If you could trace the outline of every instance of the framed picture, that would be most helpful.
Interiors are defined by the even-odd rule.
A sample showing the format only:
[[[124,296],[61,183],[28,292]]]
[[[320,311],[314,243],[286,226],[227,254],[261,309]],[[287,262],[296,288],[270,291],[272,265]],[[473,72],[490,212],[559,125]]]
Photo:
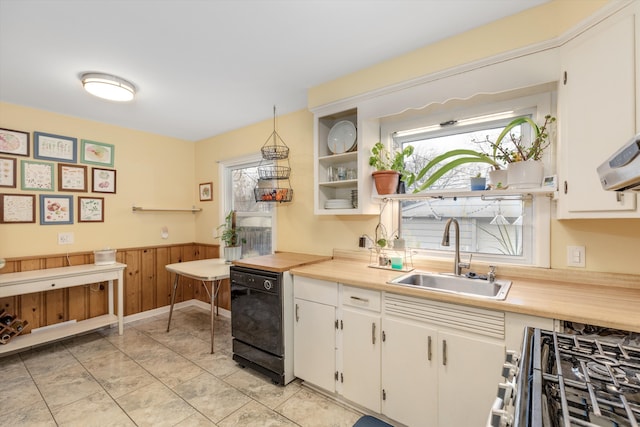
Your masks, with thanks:
[[[0,223],[35,223],[35,195],[19,194],[0,194]]]
[[[34,158],[47,160],[62,161],[73,163],[77,163],[77,139],[75,138],[38,132],[34,132]]]
[[[92,168],[92,192],[111,193],[116,193],[116,170],[105,169],[97,168]]]
[[[83,192],[87,192],[87,167],[79,165],[65,164],[60,163],[58,166],[58,191]]]
[[[212,188],[212,182],[207,182],[209,183],[203,183],[199,184],[199,195],[200,201],[212,201],[213,199]]]
[[[78,197],[78,222],[104,222],[104,198],[100,197]]]
[[[81,142],[81,163],[98,165],[110,167],[113,167],[114,163],[114,157],[115,149],[114,145],[98,142],[86,140],[82,139]]]
[[[66,224],[73,224],[73,196],[53,195],[40,195],[40,225]]]
[[[8,129],[0,129],[0,153],[3,153],[28,157],[30,153],[29,133]]]
[[[0,187],[5,187],[16,188],[16,159],[14,158],[0,157]]]
[[[21,188],[25,190],[54,191],[54,164],[52,163],[21,160]]]

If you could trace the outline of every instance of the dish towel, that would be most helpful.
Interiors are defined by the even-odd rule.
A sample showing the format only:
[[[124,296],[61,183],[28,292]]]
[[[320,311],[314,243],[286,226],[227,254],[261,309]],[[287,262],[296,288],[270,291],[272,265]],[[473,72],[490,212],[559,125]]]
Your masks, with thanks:
[[[365,415],[360,418],[354,425],[353,427],[394,427],[387,423],[369,415]]]

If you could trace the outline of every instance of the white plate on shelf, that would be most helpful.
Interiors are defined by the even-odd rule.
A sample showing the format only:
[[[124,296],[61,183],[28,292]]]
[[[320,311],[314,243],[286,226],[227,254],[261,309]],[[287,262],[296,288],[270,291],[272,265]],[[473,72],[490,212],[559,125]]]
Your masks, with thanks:
[[[341,154],[350,151],[356,144],[356,138],[357,134],[355,125],[351,121],[344,120],[335,124],[329,131],[327,142],[329,150],[334,154]]]
[[[330,199],[325,202],[325,209],[348,209],[353,208],[352,202],[350,200],[346,199]]]

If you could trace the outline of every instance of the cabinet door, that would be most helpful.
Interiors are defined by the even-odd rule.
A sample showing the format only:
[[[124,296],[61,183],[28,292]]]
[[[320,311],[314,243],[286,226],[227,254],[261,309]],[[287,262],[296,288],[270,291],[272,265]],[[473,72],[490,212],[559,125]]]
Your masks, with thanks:
[[[380,412],[380,356],[380,314],[361,312],[344,308],[342,318],[342,369],[341,378],[342,396],[375,412]]]
[[[437,385],[437,352],[435,347],[437,343],[437,334],[435,329],[407,321],[385,317],[383,321],[383,331],[384,341],[382,345],[382,386],[383,392],[382,413],[391,418],[409,426],[437,426],[437,408],[438,404]],[[453,426],[457,424],[441,424]]]
[[[438,342],[438,396],[439,400],[438,415],[440,426],[476,426],[485,425],[490,408],[494,401],[498,383],[501,379],[501,368],[504,361],[505,353],[504,343],[492,338],[471,337],[455,333],[439,331]]]
[[[622,194],[602,190],[596,168],[636,133],[636,91],[635,87],[637,75],[635,42],[636,38],[636,25],[633,14],[626,10],[605,20],[568,43],[563,52],[563,80],[560,85],[560,105],[561,139],[559,216],[563,218],[610,217],[637,217],[636,195],[631,193]]]
[[[336,370],[335,361],[335,327],[336,309],[332,306],[295,298],[294,303],[294,375],[319,387],[331,392],[335,392],[335,374]]]

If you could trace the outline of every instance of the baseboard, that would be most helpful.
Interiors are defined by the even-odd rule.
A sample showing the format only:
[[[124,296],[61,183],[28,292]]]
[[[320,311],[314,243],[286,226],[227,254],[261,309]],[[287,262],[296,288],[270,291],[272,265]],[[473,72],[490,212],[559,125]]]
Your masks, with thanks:
[[[129,315],[124,317],[125,324],[136,321],[150,318],[159,315],[168,314],[170,309],[169,305]],[[187,301],[176,303],[174,305],[174,310],[184,309],[190,307],[195,307],[204,311],[209,312],[210,310],[210,304],[197,299],[192,299]],[[219,315],[230,319],[231,315],[230,311],[223,308],[219,308]]]

